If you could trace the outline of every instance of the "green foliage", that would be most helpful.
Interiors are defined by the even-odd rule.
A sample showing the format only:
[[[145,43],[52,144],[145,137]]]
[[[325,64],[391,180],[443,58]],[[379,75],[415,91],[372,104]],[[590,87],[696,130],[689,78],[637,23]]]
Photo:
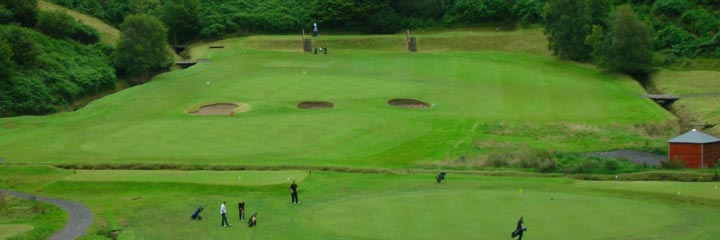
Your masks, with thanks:
[[[660,167],[663,169],[681,169],[685,168],[685,162],[681,160],[667,160],[665,161],[661,161],[661,163]]]
[[[11,22],[13,15],[13,13],[2,4],[0,4],[0,24],[6,24]]]
[[[589,14],[585,1],[569,0],[549,0],[545,7],[545,29],[549,44],[549,48],[557,55],[564,59],[568,59],[581,61],[586,60],[590,57],[591,47],[585,43],[585,39],[591,32],[590,24],[592,19]]]
[[[142,77],[138,81],[143,82],[149,79],[152,74],[167,69],[172,62],[172,57],[168,51],[167,40],[167,29],[160,20],[152,16],[146,15],[132,15],[127,17],[120,27],[121,35],[114,57],[115,65],[120,73],[130,76],[137,77]]]
[[[63,11],[44,11],[40,12],[38,23],[36,27],[37,30],[51,37],[61,39],[72,39],[85,44],[92,44],[97,43],[100,39],[99,33],[93,28],[78,22],[72,17]]]
[[[4,7],[12,14],[12,18],[11,22],[15,22],[19,23],[23,26],[28,27],[34,27],[37,21],[38,15],[38,0],[0,0],[0,5],[4,5]],[[4,22],[1,19],[0,22]]]
[[[719,18],[708,12],[700,9],[695,9],[690,11],[684,12],[681,17],[681,21],[688,31],[696,35],[701,36],[711,36],[718,32],[720,25],[718,21]]]
[[[362,26],[366,21],[369,14],[373,14],[387,6],[387,0],[370,0],[366,1],[344,0],[314,0],[310,3],[311,7],[311,15],[312,19],[316,19],[318,24],[330,28],[345,28],[356,29]]]
[[[30,30],[16,26],[9,26],[4,28],[0,29],[0,37],[6,40],[13,52],[12,60],[19,65],[24,66],[34,66],[37,61],[37,56],[39,53],[37,44],[31,39],[30,34]]]
[[[657,15],[668,17],[675,17],[679,16],[683,13],[691,8],[691,4],[686,0],[656,0],[652,7],[652,12]]]
[[[515,16],[523,26],[527,26],[531,24],[543,22],[543,9],[546,0],[518,0],[513,7],[513,13]]]
[[[2,81],[0,91],[0,115],[5,116],[23,114],[40,114],[49,113],[75,99],[94,93],[112,86],[115,80],[114,71],[110,66],[109,56],[95,47],[82,45],[73,41],[52,39],[32,30],[14,26],[2,26],[0,31],[13,53],[13,61],[17,63],[14,76],[10,81]],[[17,58],[18,54],[22,58]]]
[[[161,9],[160,18],[168,28],[168,39],[174,44],[184,43],[192,40],[196,38],[202,27],[200,21],[200,0],[168,0],[163,5]]]
[[[587,40],[591,42],[594,49],[592,54],[593,58],[599,66],[614,71],[623,72],[638,77],[642,77],[646,76],[653,70],[652,53],[652,46],[648,27],[636,17],[629,5],[623,5],[614,11],[608,24],[609,30],[606,34],[602,28],[594,28],[593,33]]]
[[[15,68],[15,63],[12,59],[13,55],[12,49],[11,49],[4,39],[0,39],[0,82],[8,81],[13,76]]]
[[[456,0],[453,5],[446,13],[444,17],[444,22],[451,24],[468,24],[484,22],[498,22],[512,20],[512,6],[508,1],[502,0]]]
[[[369,16],[366,21],[364,25],[365,29],[363,30],[367,33],[372,33],[387,34],[394,33],[401,29],[402,27],[401,23],[402,21],[401,17],[391,8],[389,6],[384,8],[376,13]]]

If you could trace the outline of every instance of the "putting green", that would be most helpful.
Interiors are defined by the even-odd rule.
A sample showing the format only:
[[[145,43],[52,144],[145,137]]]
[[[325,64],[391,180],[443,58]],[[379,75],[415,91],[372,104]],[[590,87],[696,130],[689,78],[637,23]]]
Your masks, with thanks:
[[[164,170],[83,170],[77,172],[77,174],[67,176],[64,180],[71,181],[98,182],[166,182],[189,183],[221,185],[241,185],[248,186],[281,184],[290,182],[293,180],[300,182],[307,176],[308,171],[186,171]]]
[[[691,217],[687,214],[669,205],[603,196],[585,196],[577,194],[551,194],[543,192],[530,192],[520,193],[516,191],[500,190],[454,190],[441,191],[404,192],[359,199],[349,199],[336,201],[307,211],[309,218],[303,221],[305,225],[344,236],[373,239],[469,239],[496,239],[507,238],[514,227],[518,217],[524,215],[529,234],[535,239],[576,239],[578,233],[583,233],[583,239],[625,239],[655,233],[670,226],[678,224]]]
[[[14,236],[33,229],[33,226],[29,225],[21,224],[0,224],[0,240],[7,239]]]

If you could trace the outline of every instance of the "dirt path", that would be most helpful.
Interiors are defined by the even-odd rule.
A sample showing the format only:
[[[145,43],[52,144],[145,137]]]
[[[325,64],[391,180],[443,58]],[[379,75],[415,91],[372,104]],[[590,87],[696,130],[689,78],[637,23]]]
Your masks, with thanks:
[[[68,240],[75,239],[85,234],[87,229],[94,219],[91,211],[87,207],[82,204],[59,199],[46,198],[24,193],[16,192],[0,189],[0,192],[8,194],[17,197],[27,199],[32,199],[52,204],[61,208],[68,212],[69,216],[69,221],[61,231],[57,232],[51,237],[48,239],[53,240]]]

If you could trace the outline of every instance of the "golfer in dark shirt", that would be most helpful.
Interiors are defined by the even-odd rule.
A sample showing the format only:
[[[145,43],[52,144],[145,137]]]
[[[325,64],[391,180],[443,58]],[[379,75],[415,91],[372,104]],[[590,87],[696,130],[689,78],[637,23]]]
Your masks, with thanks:
[[[297,190],[298,186],[293,179],[293,183],[290,185],[291,199],[291,200],[293,204],[298,204],[298,195]]]
[[[245,205],[244,201],[240,201],[238,204],[239,214],[239,218],[240,220],[244,220],[245,212]]]

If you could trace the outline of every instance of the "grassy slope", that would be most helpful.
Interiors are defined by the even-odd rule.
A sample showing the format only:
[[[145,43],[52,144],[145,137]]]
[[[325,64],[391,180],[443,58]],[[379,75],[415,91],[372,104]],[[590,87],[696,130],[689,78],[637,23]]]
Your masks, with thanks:
[[[100,34],[101,42],[109,45],[114,46],[117,42],[119,38],[120,34],[119,30],[109,25],[94,17],[74,11],[52,3],[46,1],[38,1],[39,8],[43,10],[64,11],[79,21],[87,25],[92,27],[97,30]]]
[[[121,237],[125,239],[205,239],[438,239],[498,239],[507,237],[519,215],[524,215],[529,228],[528,237],[535,239],[576,239],[581,234],[586,239],[711,239],[720,233],[711,225],[720,220],[716,213],[720,192],[712,188],[713,183],[617,182],[589,182],[558,178],[487,177],[457,174],[451,174],[443,184],[435,184],[432,175],[418,174],[402,175],[313,172],[300,183],[300,205],[294,206],[288,202],[287,184],[259,186],[219,185],[183,182],[123,182],[65,181],[62,177],[42,183],[42,194],[79,201],[89,205],[97,217],[86,239],[98,239],[110,229],[122,229]],[[246,201],[249,213],[258,212],[260,225],[256,228],[248,228],[236,218],[236,203],[241,200]],[[228,201],[232,228],[220,228],[217,210],[221,201]],[[12,166],[13,170],[23,171],[28,178],[45,178],[49,169],[24,166]],[[190,221],[189,216],[198,205],[206,205],[203,221]],[[67,174],[72,172],[64,170],[53,170]]]
[[[564,151],[591,151],[645,144],[646,138],[627,130],[634,125],[660,123],[674,118],[648,100],[638,97],[644,90],[629,78],[601,73],[589,67],[564,63],[551,58],[521,53],[475,52],[431,53],[411,54],[377,51],[340,51],[324,56],[243,48],[247,39],[223,41],[227,48],[197,51],[195,55],[211,60],[188,69],[162,75],[152,82],[132,88],[94,102],[80,111],[43,117],[24,117],[0,120],[0,133],[7,137],[0,139],[0,147],[8,162],[76,163],[149,163],[276,165],[328,165],[366,167],[406,167],[415,163],[463,154],[476,148],[473,142],[484,139],[517,142]],[[232,118],[225,116],[200,117],[187,115],[184,111],[205,103],[224,101],[250,103],[252,110]],[[401,109],[385,105],[386,101],[393,98],[416,98],[433,103],[435,107],[425,110]],[[307,100],[326,100],[336,103],[336,109],[311,111],[294,109],[295,104]],[[592,126],[622,137],[604,136],[604,131],[593,131],[578,139],[575,133],[584,134]],[[559,133],[552,139],[541,137],[549,132],[547,126]],[[513,127],[518,131],[511,133],[504,131]]]
[[[666,93],[684,95],[691,94],[715,94],[715,96],[706,96],[682,98],[672,105],[672,109],[692,123],[705,124],[716,124],[720,123],[720,98],[720,81],[720,71],[675,71],[665,70],[654,76],[654,82],[659,91]],[[715,135],[720,135],[720,124],[706,131]]]

